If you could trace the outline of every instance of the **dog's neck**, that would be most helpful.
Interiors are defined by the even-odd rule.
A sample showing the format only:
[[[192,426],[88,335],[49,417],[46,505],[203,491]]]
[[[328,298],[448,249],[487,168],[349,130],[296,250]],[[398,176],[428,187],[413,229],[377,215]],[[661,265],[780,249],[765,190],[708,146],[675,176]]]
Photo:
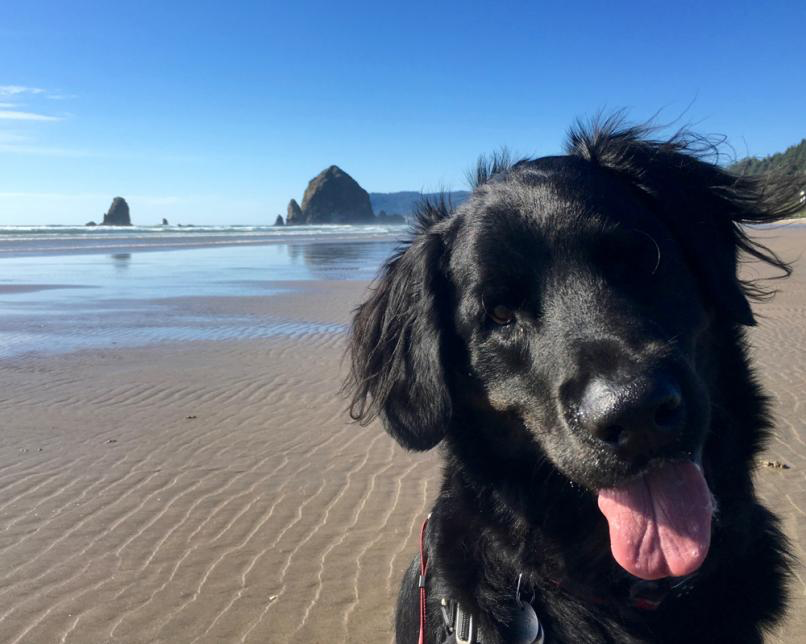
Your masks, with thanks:
[[[473,479],[464,459],[460,468],[448,454],[442,493],[432,514],[428,547],[435,574],[439,575],[441,592],[449,598],[460,602],[486,596],[491,605],[469,607],[491,612],[491,607],[504,604],[511,599],[513,581],[522,575],[526,595],[532,594],[536,610],[541,613],[541,596],[561,594],[594,610],[599,609],[618,612],[653,611],[670,596],[685,592],[694,581],[674,579],[645,582],[626,573],[612,560],[606,528],[593,500],[585,498],[586,491],[568,486],[558,474],[544,476],[544,492],[527,499],[499,481],[494,484]],[[482,568],[490,573],[480,580],[475,573]],[[551,517],[562,517],[559,524]]]
[[[586,584],[592,572],[613,568],[606,523],[597,508],[595,499],[589,492],[573,485],[547,461],[530,468],[524,463],[512,462],[510,469],[493,468],[479,453],[470,458],[465,452],[460,455],[450,452],[453,446],[448,444],[442,494],[436,508],[438,514],[451,518],[445,523],[453,541],[467,541],[474,553],[486,545],[504,567],[511,568],[513,573],[528,570],[531,575],[552,578],[572,577]]]

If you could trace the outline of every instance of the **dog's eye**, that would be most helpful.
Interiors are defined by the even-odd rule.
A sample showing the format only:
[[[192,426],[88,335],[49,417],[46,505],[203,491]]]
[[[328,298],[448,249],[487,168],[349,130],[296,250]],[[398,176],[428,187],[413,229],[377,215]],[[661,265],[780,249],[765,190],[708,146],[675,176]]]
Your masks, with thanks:
[[[498,325],[508,325],[515,321],[515,314],[511,309],[503,305],[497,305],[488,312],[491,319]]]

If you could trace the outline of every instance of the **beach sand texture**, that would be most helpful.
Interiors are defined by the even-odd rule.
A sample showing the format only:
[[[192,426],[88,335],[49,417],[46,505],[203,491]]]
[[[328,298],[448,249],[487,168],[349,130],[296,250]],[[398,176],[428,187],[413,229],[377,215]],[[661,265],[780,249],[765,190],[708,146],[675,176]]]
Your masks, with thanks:
[[[349,423],[339,391],[345,335],[338,331],[310,331],[301,330],[281,337],[212,342],[202,341],[13,358],[0,363],[3,430],[0,436],[0,641],[8,643],[201,642],[391,642],[393,611],[400,577],[415,551],[417,530],[439,486],[439,454],[407,454],[374,423],[365,429]],[[775,301],[757,306],[761,325],[750,333],[762,380],[774,398],[777,427],[764,460],[786,464],[789,469],[760,465],[757,475],[761,495],[780,517],[797,553],[802,556],[806,535],[806,266],[802,261]],[[270,297],[210,298],[198,304],[206,310],[263,312],[292,321],[344,324],[367,286],[365,282],[309,282],[292,285],[299,290]],[[806,571],[801,564],[793,581],[790,618],[768,641],[806,641]],[[792,259],[806,246],[806,230],[766,232],[773,246]]]

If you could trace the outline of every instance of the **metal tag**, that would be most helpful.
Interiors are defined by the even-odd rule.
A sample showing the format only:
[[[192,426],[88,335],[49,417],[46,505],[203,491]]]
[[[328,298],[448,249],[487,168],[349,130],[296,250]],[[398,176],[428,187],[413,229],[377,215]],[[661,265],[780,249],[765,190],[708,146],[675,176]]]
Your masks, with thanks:
[[[514,605],[507,623],[501,633],[503,637],[503,641],[509,644],[544,644],[545,639],[542,627],[534,610],[530,604],[523,602],[519,602],[519,604]]]
[[[521,600],[521,586],[523,578],[523,573],[518,576],[515,595],[515,601],[508,620],[503,631],[504,641],[510,644],[544,644],[545,640],[543,628],[531,604]]]

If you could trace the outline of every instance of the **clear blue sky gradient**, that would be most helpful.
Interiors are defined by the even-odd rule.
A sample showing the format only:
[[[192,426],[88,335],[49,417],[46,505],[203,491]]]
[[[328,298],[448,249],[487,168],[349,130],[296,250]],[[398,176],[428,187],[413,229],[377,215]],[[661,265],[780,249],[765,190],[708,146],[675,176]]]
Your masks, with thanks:
[[[292,196],[300,199],[308,180],[326,166],[337,163],[370,191],[464,188],[464,173],[478,155],[505,145],[521,155],[558,153],[572,119],[624,107],[634,120],[643,120],[662,110],[660,120],[691,124],[701,132],[726,134],[738,153],[762,156],[782,150],[806,136],[806,2],[526,2],[236,2],[9,2],[0,7],[0,224],[80,223],[99,218],[115,194],[129,198],[136,223],[158,223],[162,216],[185,223],[271,223]]]

